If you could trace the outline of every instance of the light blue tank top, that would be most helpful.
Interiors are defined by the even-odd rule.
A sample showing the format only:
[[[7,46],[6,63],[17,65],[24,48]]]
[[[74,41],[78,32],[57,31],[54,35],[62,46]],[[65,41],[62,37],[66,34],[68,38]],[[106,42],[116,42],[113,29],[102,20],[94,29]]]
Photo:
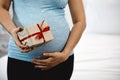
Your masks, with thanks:
[[[43,57],[40,55],[46,52],[55,52],[62,51],[64,48],[70,32],[70,29],[66,21],[64,13],[64,9],[68,2],[68,0],[13,0],[13,21],[16,26],[16,27],[20,26],[24,27],[35,24],[42,22],[44,20],[49,24],[51,31],[55,39],[45,44],[38,46],[37,48],[30,52],[26,53],[21,53],[15,43],[12,37],[10,37],[8,48],[8,55],[9,57],[25,61],[31,62],[32,60],[32,59],[40,57],[39,58]],[[71,56],[73,53],[72,51]]]

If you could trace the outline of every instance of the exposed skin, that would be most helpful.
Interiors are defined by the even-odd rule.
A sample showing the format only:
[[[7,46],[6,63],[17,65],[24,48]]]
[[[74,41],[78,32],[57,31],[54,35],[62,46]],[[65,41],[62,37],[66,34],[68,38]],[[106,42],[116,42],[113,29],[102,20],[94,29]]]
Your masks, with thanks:
[[[28,52],[34,49],[33,47],[29,48],[29,47],[22,44],[21,43],[18,38],[17,33],[18,32],[22,30],[21,26],[20,28],[19,26],[17,29],[11,18],[9,12],[8,12],[10,7],[11,1],[12,0],[0,0],[0,24],[4,25],[3,26],[12,36],[13,37],[16,44],[19,48],[21,52]]]
[[[53,53],[49,52],[43,53],[44,56],[49,57],[45,59],[33,59],[33,61],[32,61],[35,65],[36,68],[40,68],[42,70],[46,70],[56,66],[57,65],[67,60],[70,54],[73,50],[80,39],[84,30],[85,30],[86,25],[86,21],[84,9],[82,0],[69,0],[68,3],[71,15],[72,16],[73,26],[70,33],[69,37],[64,49],[62,50],[64,51],[58,52],[51,52]],[[34,47],[30,48],[29,47],[22,44],[21,43],[18,38],[17,36],[17,32],[21,31],[21,28],[16,28],[15,24],[12,21],[8,12],[10,6],[11,0],[0,0],[0,22],[3,26],[12,36],[13,37],[16,44],[19,48],[21,52],[28,52],[34,49]]]

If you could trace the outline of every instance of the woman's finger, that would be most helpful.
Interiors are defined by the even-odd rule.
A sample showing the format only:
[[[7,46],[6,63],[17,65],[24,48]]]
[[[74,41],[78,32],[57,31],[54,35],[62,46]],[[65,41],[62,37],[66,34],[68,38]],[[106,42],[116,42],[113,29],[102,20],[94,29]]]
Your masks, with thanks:
[[[29,52],[35,49],[35,47],[33,47],[21,48],[19,46],[20,51],[23,52]]]
[[[47,70],[53,67],[51,66],[41,65],[37,65],[34,67],[39,68],[42,70]]]
[[[13,38],[15,39],[15,43],[16,43],[18,47],[23,49],[26,48],[30,48],[28,46],[21,44],[21,43],[18,38]]]
[[[17,28],[12,31],[12,35],[17,46],[21,48],[27,48],[28,46],[22,44],[19,39],[17,33],[23,30],[21,27],[19,27]]]
[[[46,59],[33,59],[34,62],[43,63],[49,63],[51,58],[50,57]]]
[[[38,68],[43,69],[49,68],[47,66],[41,65],[37,65],[34,67]]]
[[[23,30],[23,28],[21,27],[17,27],[13,32],[13,33],[17,33]]]
[[[20,48],[20,51],[25,53],[26,52],[32,51],[34,48],[30,48],[24,49]]]

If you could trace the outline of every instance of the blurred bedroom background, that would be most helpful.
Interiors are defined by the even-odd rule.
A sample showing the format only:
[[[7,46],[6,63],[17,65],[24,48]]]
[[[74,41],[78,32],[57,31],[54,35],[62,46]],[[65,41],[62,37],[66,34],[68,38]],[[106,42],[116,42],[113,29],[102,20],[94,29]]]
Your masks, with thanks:
[[[71,80],[120,80],[120,0],[82,0],[84,1],[85,13],[86,11],[87,25],[86,30],[85,30],[81,39],[78,44],[74,50],[75,54],[75,60],[74,71]],[[0,26],[0,80],[7,80],[6,74],[7,56],[7,50],[8,40],[9,36],[7,32]],[[68,7],[68,5],[65,10],[66,10],[66,17],[70,26],[72,27],[72,23]],[[10,10],[10,14],[12,15],[12,10]]]

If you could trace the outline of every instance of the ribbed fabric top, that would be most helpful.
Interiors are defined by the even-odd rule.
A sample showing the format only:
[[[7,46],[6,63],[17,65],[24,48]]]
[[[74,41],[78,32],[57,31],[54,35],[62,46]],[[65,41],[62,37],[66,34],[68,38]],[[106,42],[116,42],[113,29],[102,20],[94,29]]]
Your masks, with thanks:
[[[13,22],[15,23],[16,27],[20,26],[24,27],[35,24],[42,22],[44,19],[47,22],[50,27],[52,34],[53,32],[54,40],[51,41],[45,44],[43,44],[38,47],[34,50],[30,52],[26,53],[21,53],[15,43],[12,37],[10,38],[8,48],[8,53],[9,57],[10,57],[21,60],[26,61],[27,61],[31,62],[33,58],[41,57],[41,53],[42,54],[46,52],[53,52],[62,51],[65,45],[69,35],[70,31],[70,30],[64,15],[64,9],[68,2],[68,0],[13,0]]]

